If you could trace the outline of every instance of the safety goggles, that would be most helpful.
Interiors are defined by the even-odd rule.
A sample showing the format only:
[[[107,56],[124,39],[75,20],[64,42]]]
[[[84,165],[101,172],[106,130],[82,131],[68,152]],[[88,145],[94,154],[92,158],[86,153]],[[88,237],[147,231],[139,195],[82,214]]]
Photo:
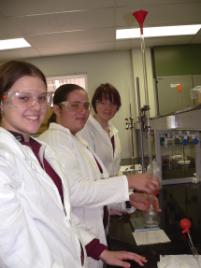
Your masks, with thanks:
[[[76,111],[80,111],[80,109],[85,109],[83,110],[89,111],[90,109],[90,103],[88,102],[72,101],[66,101],[59,103],[68,109],[68,110],[78,112]]]
[[[52,93],[50,92],[46,92],[36,95],[38,94],[33,94],[28,92],[22,91],[17,91],[15,92],[8,92],[8,94],[4,95],[2,98],[3,101],[6,101],[11,104],[18,107],[27,108],[31,106],[36,103],[43,107],[48,106],[46,105],[51,105],[52,101]]]

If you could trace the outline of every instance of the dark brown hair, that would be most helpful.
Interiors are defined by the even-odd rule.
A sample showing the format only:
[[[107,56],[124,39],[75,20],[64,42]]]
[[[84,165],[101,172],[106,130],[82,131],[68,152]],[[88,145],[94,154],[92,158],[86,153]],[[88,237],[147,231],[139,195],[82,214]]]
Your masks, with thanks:
[[[9,91],[9,90],[13,85],[16,81],[24,76],[34,76],[38,77],[43,81],[47,88],[47,84],[45,76],[42,72],[42,71],[32,64],[27,62],[19,61],[9,61],[0,66],[0,99],[2,99],[2,97],[5,93]]]
[[[76,90],[84,90],[83,88],[78,85],[74,84],[64,84],[62,85],[56,89],[55,93],[54,94],[53,100],[53,104],[57,105],[64,101],[66,101],[68,99],[68,95],[72,92]]]
[[[106,84],[102,84],[98,87],[96,89],[92,98],[92,101],[91,101],[93,109],[94,109],[95,113],[97,112],[96,109],[96,105],[97,101],[102,101],[104,99],[110,100],[113,104],[117,105],[117,109],[119,109],[121,105],[121,98],[119,93],[117,89],[112,85],[108,83],[104,83]]]

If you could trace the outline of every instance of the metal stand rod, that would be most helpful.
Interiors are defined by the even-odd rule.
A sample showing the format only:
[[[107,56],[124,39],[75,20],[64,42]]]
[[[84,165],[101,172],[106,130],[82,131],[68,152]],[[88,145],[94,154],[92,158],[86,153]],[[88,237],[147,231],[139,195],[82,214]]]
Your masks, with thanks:
[[[131,142],[132,156],[132,163],[133,167],[135,167],[135,163],[134,160],[135,156],[134,149],[134,143],[133,130],[134,126],[133,125],[133,120],[132,116],[131,103],[130,104],[129,108],[130,116],[130,123],[131,125],[130,129],[131,137]]]
[[[147,125],[148,123],[147,128],[147,142],[148,150],[149,164],[151,164],[153,159],[152,154],[152,148],[151,139],[151,135],[150,120],[148,116],[147,121]]]
[[[141,108],[140,96],[140,92],[139,77],[136,77],[136,92],[137,102],[138,118],[140,134],[140,142],[141,158],[142,172],[145,172],[146,168],[145,169],[144,154],[144,147],[143,130],[143,126],[141,118],[141,111],[140,106]]]

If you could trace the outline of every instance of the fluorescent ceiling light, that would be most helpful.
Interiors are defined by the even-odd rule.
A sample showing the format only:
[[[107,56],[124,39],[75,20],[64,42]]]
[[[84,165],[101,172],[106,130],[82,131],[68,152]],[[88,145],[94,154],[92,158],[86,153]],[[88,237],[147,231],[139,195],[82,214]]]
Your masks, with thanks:
[[[143,28],[143,36],[146,37],[158,37],[173,36],[192,35],[196,34],[200,29],[201,28],[201,24],[196,24],[198,25],[187,25],[171,26],[151,27]],[[140,29],[138,28],[131,28],[129,29],[117,29],[116,32],[116,39],[120,39],[139,38],[140,36]]]
[[[0,50],[6,50],[19,48],[30,47],[31,45],[23,38],[15,38],[17,39],[12,39],[0,40]]]

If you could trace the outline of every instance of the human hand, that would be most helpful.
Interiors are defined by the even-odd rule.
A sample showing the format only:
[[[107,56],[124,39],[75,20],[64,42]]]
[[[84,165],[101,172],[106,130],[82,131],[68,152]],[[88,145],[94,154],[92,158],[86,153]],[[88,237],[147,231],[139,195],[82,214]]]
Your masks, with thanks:
[[[137,209],[144,211],[147,211],[149,208],[149,200],[147,196],[147,194],[141,193],[140,193],[134,192],[136,193],[132,193],[129,197],[129,201],[131,205]]]
[[[161,212],[161,207],[160,209],[159,201],[157,197],[158,196],[152,195],[152,204],[155,211],[160,212]],[[150,201],[150,198],[149,199]],[[150,207],[150,204],[149,205]]]
[[[129,198],[130,204],[137,209],[144,211],[147,211],[149,209],[150,205],[150,200],[149,195],[145,193],[135,192],[131,194]],[[153,196],[152,203],[155,211],[160,212],[161,212],[161,210],[159,206],[159,202],[157,197],[155,196]]]
[[[124,260],[129,260],[134,261],[140,265],[140,266],[144,266],[144,263],[148,262],[146,261],[148,260],[144,257],[138,254],[132,252],[122,251],[113,251],[105,250],[101,253],[100,257],[104,262],[110,265],[112,265],[125,268],[130,268],[131,266],[131,264]]]
[[[154,193],[159,191],[160,187],[159,181],[158,178],[148,173],[144,173],[140,174],[133,174],[127,175],[128,183],[129,188],[137,190],[143,192],[150,193]]]

